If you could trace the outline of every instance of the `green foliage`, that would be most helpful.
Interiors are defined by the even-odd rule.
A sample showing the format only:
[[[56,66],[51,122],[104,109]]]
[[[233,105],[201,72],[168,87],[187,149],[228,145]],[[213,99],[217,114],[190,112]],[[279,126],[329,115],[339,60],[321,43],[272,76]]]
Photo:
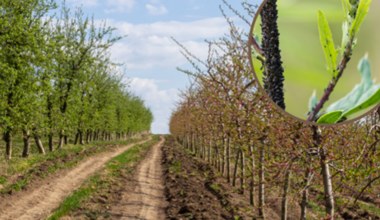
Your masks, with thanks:
[[[326,61],[328,65],[328,69],[331,73],[333,77],[336,77],[337,69],[336,70],[337,57],[338,53],[335,47],[333,39],[331,30],[327,20],[323,12],[319,10],[318,15],[318,25],[320,37],[321,44],[323,49]]]
[[[361,83],[356,85],[346,96],[332,104],[327,108],[326,113],[319,118],[318,123],[335,123],[346,119],[350,116],[362,110],[364,110],[379,103],[380,101],[380,84],[375,84],[371,77],[371,68],[367,55],[361,59],[358,66],[358,70],[362,78]]]
[[[152,115],[141,99],[130,94],[123,83],[118,70],[119,66],[112,62],[108,51],[121,37],[114,35],[115,28],[109,26],[105,23],[95,24],[95,20],[85,16],[81,8],[71,11],[63,2],[56,14],[53,10],[57,7],[53,0],[5,0],[0,2],[0,117],[0,131],[14,133],[24,130],[31,131],[32,135],[42,136],[47,135],[72,136],[96,131],[106,133],[131,134],[149,130],[152,122]]]
[[[354,20],[353,18],[352,24],[349,31],[351,37],[353,38],[358,33],[359,29],[365,18],[368,13],[372,0],[361,0],[356,2],[358,2],[359,3],[358,7],[354,2],[353,6],[353,10],[356,12],[350,14],[352,17],[354,14]]]

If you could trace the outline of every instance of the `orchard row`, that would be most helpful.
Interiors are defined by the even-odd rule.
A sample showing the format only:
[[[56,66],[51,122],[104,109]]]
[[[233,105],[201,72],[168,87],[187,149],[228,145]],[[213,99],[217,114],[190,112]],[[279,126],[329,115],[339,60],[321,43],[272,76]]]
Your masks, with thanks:
[[[58,6],[53,0],[3,0],[0,4],[0,127],[6,147],[6,158],[10,159],[12,155],[12,142],[16,136],[22,136],[24,141],[23,157],[28,156],[30,147],[29,139],[33,137],[41,154],[45,152],[42,140],[46,140],[49,150],[56,148],[61,149],[70,137],[76,143],[82,143],[97,140],[107,140],[113,138],[122,138],[135,133],[149,130],[152,119],[152,113],[144,105],[143,101],[127,91],[120,66],[110,60],[110,47],[122,37],[114,36],[115,29],[84,15],[80,8],[72,11],[65,5]]]

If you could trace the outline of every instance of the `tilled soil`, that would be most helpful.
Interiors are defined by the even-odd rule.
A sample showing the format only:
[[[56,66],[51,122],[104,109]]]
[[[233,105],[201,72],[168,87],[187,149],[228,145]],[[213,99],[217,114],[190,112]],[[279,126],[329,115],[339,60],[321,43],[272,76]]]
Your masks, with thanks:
[[[76,189],[90,176],[103,167],[107,161],[132,147],[134,145],[143,143],[147,141],[147,140],[121,147],[115,150],[90,157],[82,162],[72,169],[59,172],[44,180],[34,186],[14,195],[10,195],[6,198],[3,198],[0,202],[0,219],[29,219],[33,220],[38,219],[45,219],[68,195]]]
[[[191,156],[170,137],[169,137],[165,143],[163,148],[164,160],[163,159],[166,196],[169,204],[166,210],[167,219],[210,219],[214,220],[221,219],[252,219],[254,216],[253,209],[244,195],[239,194],[231,187],[223,182],[216,175],[208,164]]]

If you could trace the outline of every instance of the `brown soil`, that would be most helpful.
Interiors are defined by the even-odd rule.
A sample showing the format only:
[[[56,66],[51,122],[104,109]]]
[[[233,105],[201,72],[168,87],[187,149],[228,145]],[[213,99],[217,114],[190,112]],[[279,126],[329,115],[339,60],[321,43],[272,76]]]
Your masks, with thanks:
[[[167,199],[169,203],[166,211],[168,219],[252,219],[254,216],[253,208],[249,203],[245,196],[240,194],[229,185],[225,183],[222,179],[217,177],[212,168],[206,163],[193,157],[187,153],[175,142],[173,138],[169,137],[165,144],[163,149],[164,157],[165,187]]]
[[[34,183],[24,191],[7,196],[0,201],[0,219],[43,219],[49,216],[49,215],[71,192],[80,187],[81,184],[90,176],[103,167],[107,161],[127,150],[134,145],[143,143],[147,141],[148,140],[118,148],[110,152],[107,152],[87,158],[72,169],[61,171],[39,182]]]

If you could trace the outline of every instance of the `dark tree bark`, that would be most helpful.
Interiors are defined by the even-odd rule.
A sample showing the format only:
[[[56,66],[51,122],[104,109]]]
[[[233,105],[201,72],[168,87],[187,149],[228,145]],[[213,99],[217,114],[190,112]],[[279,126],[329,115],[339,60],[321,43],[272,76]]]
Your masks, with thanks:
[[[5,157],[8,161],[9,160],[12,158],[12,134],[10,130],[8,130],[4,132],[3,140],[4,140],[6,144],[6,148]]]
[[[30,134],[29,130],[23,130],[23,141],[24,145],[23,149],[22,156],[23,157],[25,158],[29,156],[30,150],[30,144],[29,137],[30,139]]]
[[[284,110],[285,108],[283,85],[284,78],[283,74],[284,70],[282,66],[282,62],[279,45],[279,34],[277,22],[278,17],[277,4],[277,0],[268,0],[263,7],[261,12],[262,28],[262,33],[263,37],[262,42],[262,49],[264,54],[265,60],[264,83],[264,88],[273,101]]]

